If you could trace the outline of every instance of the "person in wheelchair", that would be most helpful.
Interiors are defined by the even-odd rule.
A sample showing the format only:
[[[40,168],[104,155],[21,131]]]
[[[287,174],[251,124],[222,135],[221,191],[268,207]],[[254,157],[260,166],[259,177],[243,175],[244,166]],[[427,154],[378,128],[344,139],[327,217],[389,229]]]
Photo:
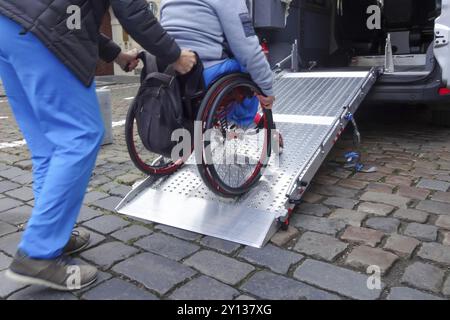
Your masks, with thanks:
[[[258,38],[253,27],[252,21],[245,0],[233,0],[229,1],[217,0],[163,0],[161,10],[161,24],[182,48],[189,48],[197,53],[204,66],[204,83],[208,86],[223,75],[238,72],[248,73],[265,95],[246,99],[240,104],[236,103],[228,117],[230,121],[241,127],[248,127],[258,121],[257,113],[260,103],[263,108],[271,109],[275,100],[273,88],[273,74],[269,64],[263,52]]]

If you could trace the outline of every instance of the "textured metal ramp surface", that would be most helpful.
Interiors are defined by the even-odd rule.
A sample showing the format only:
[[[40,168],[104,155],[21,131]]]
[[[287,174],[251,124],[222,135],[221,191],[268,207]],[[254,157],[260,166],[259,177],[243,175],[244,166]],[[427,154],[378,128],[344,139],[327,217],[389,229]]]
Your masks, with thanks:
[[[117,209],[119,213],[163,224],[256,247],[262,247],[277,230],[277,219],[287,214],[287,196],[290,192],[294,181],[312,178],[330,150],[340,132],[348,122],[343,118],[347,112],[354,113],[377,78],[373,70],[365,72],[320,72],[283,74],[276,82],[275,88],[277,99],[274,110],[277,127],[284,137],[285,149],[278,162],[272,159],[264,177],[254,189],[239,199],[224,199],[213,194],[202,182],[195,165],[187,165],[181,170],[169,177],[155,182],[150,178],[127,196]]]
[[[284,76],[276,82],[275,88],[277,101],[273,111],[277,114],[283,114],[313,116],[318,117],[322,116],[337,117],[342,113],[343,107],[350,105],[351,101],[360,91],[368,75],[368,72],[350,72],[346,73],[342,72],[312,72],[308,73],[288,74]]]
[[[182,197],[177,193],[160,191],[150,188],[140,195],[129,205],[124,207],[120,212],[126,215],[191,231],[247,245],[259,247],[267,241],[266,237],[273,234],[277,230],[276,221],[274,215],[260,210],[252,209],[214,201],[207,201],[201,198],[194,197]]]

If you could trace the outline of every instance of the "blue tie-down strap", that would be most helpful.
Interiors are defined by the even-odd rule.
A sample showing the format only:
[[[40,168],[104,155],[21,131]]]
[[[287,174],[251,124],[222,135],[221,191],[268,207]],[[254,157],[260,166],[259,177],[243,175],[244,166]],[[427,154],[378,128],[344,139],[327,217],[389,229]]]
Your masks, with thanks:
[[[345,154],[345,158],[347,162],[345,166],[346,169],[353,169],[357,172],[369,173],[373,173],[377,171],[377,168],[373,166],[371,167],[366,167],[364,164],[360,163],[361,154],[358,152],[353,151]]]
[[[349,113],[346,114],[344,118],[346,119],[344,120],[351,121],[355,118],[353,118],[353,114],[349,112]]]
[[[355,167],[355,171],[359,172],[363,171],[364,167],[364,165],[360,163],[356,163],[354,169]]]
[[[348,163],[351,163],[359,161],[360,157],[360,154],[357,152],[353,152],[353,151],[345,154],[345,158]]]

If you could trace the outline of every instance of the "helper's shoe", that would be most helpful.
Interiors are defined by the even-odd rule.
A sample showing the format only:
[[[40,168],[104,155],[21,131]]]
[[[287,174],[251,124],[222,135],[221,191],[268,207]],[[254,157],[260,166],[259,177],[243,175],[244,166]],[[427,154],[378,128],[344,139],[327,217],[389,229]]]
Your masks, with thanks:
[[[39,285],[62,291],[74,291],[82,289],[90,285],[96,281],[97,277],[97,268],[86,265],[70,264],[67,259],[62,256],[54,260],[44,260],[32,259],[28,257],[22,252],[18,252],[5,275],[12,280],[28,285]]]
[[[79,252],[86,248],[89,245],[90,241],[90,233],[84,230],[79,230],[77,229],[73,231],[69,241],[63,250],[63,254],[67,255],[71,255]]]

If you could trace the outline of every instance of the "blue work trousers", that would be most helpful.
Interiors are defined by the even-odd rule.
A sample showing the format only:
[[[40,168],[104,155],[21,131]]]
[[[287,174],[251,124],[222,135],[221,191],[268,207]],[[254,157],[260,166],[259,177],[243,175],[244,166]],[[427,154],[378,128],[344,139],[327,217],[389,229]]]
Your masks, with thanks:
[[[40,259],[54,259],[62,254],[62,250],[69,240],[78,216],[104,133],[104,129],[94,83],[88,88],[70,72],[68,68],[36,37],[31,32],[21,35],[23,28],[16,23],[0,14],[0,74],[10,106],[26,141],[31,154],[33,167],[33,188],[35,199],[32,214],[19,246],[20,250],[31,258]]]
[[[258,110],[259,105],[259,101],[257,97],[252,98],[248,98],[243,101],[242,104],[235,103],[233,107],[227,117],[229,121],[238,125],[242,127],[246,127],[254,124],[255,116]],[[212,82],[218,78],[223,75],[228,74],[235,72],[246,72],[245,68],[235,59],[228,59],[220,63],[215,65],[204,70],[203,76],[206,86],[209,86]]]

